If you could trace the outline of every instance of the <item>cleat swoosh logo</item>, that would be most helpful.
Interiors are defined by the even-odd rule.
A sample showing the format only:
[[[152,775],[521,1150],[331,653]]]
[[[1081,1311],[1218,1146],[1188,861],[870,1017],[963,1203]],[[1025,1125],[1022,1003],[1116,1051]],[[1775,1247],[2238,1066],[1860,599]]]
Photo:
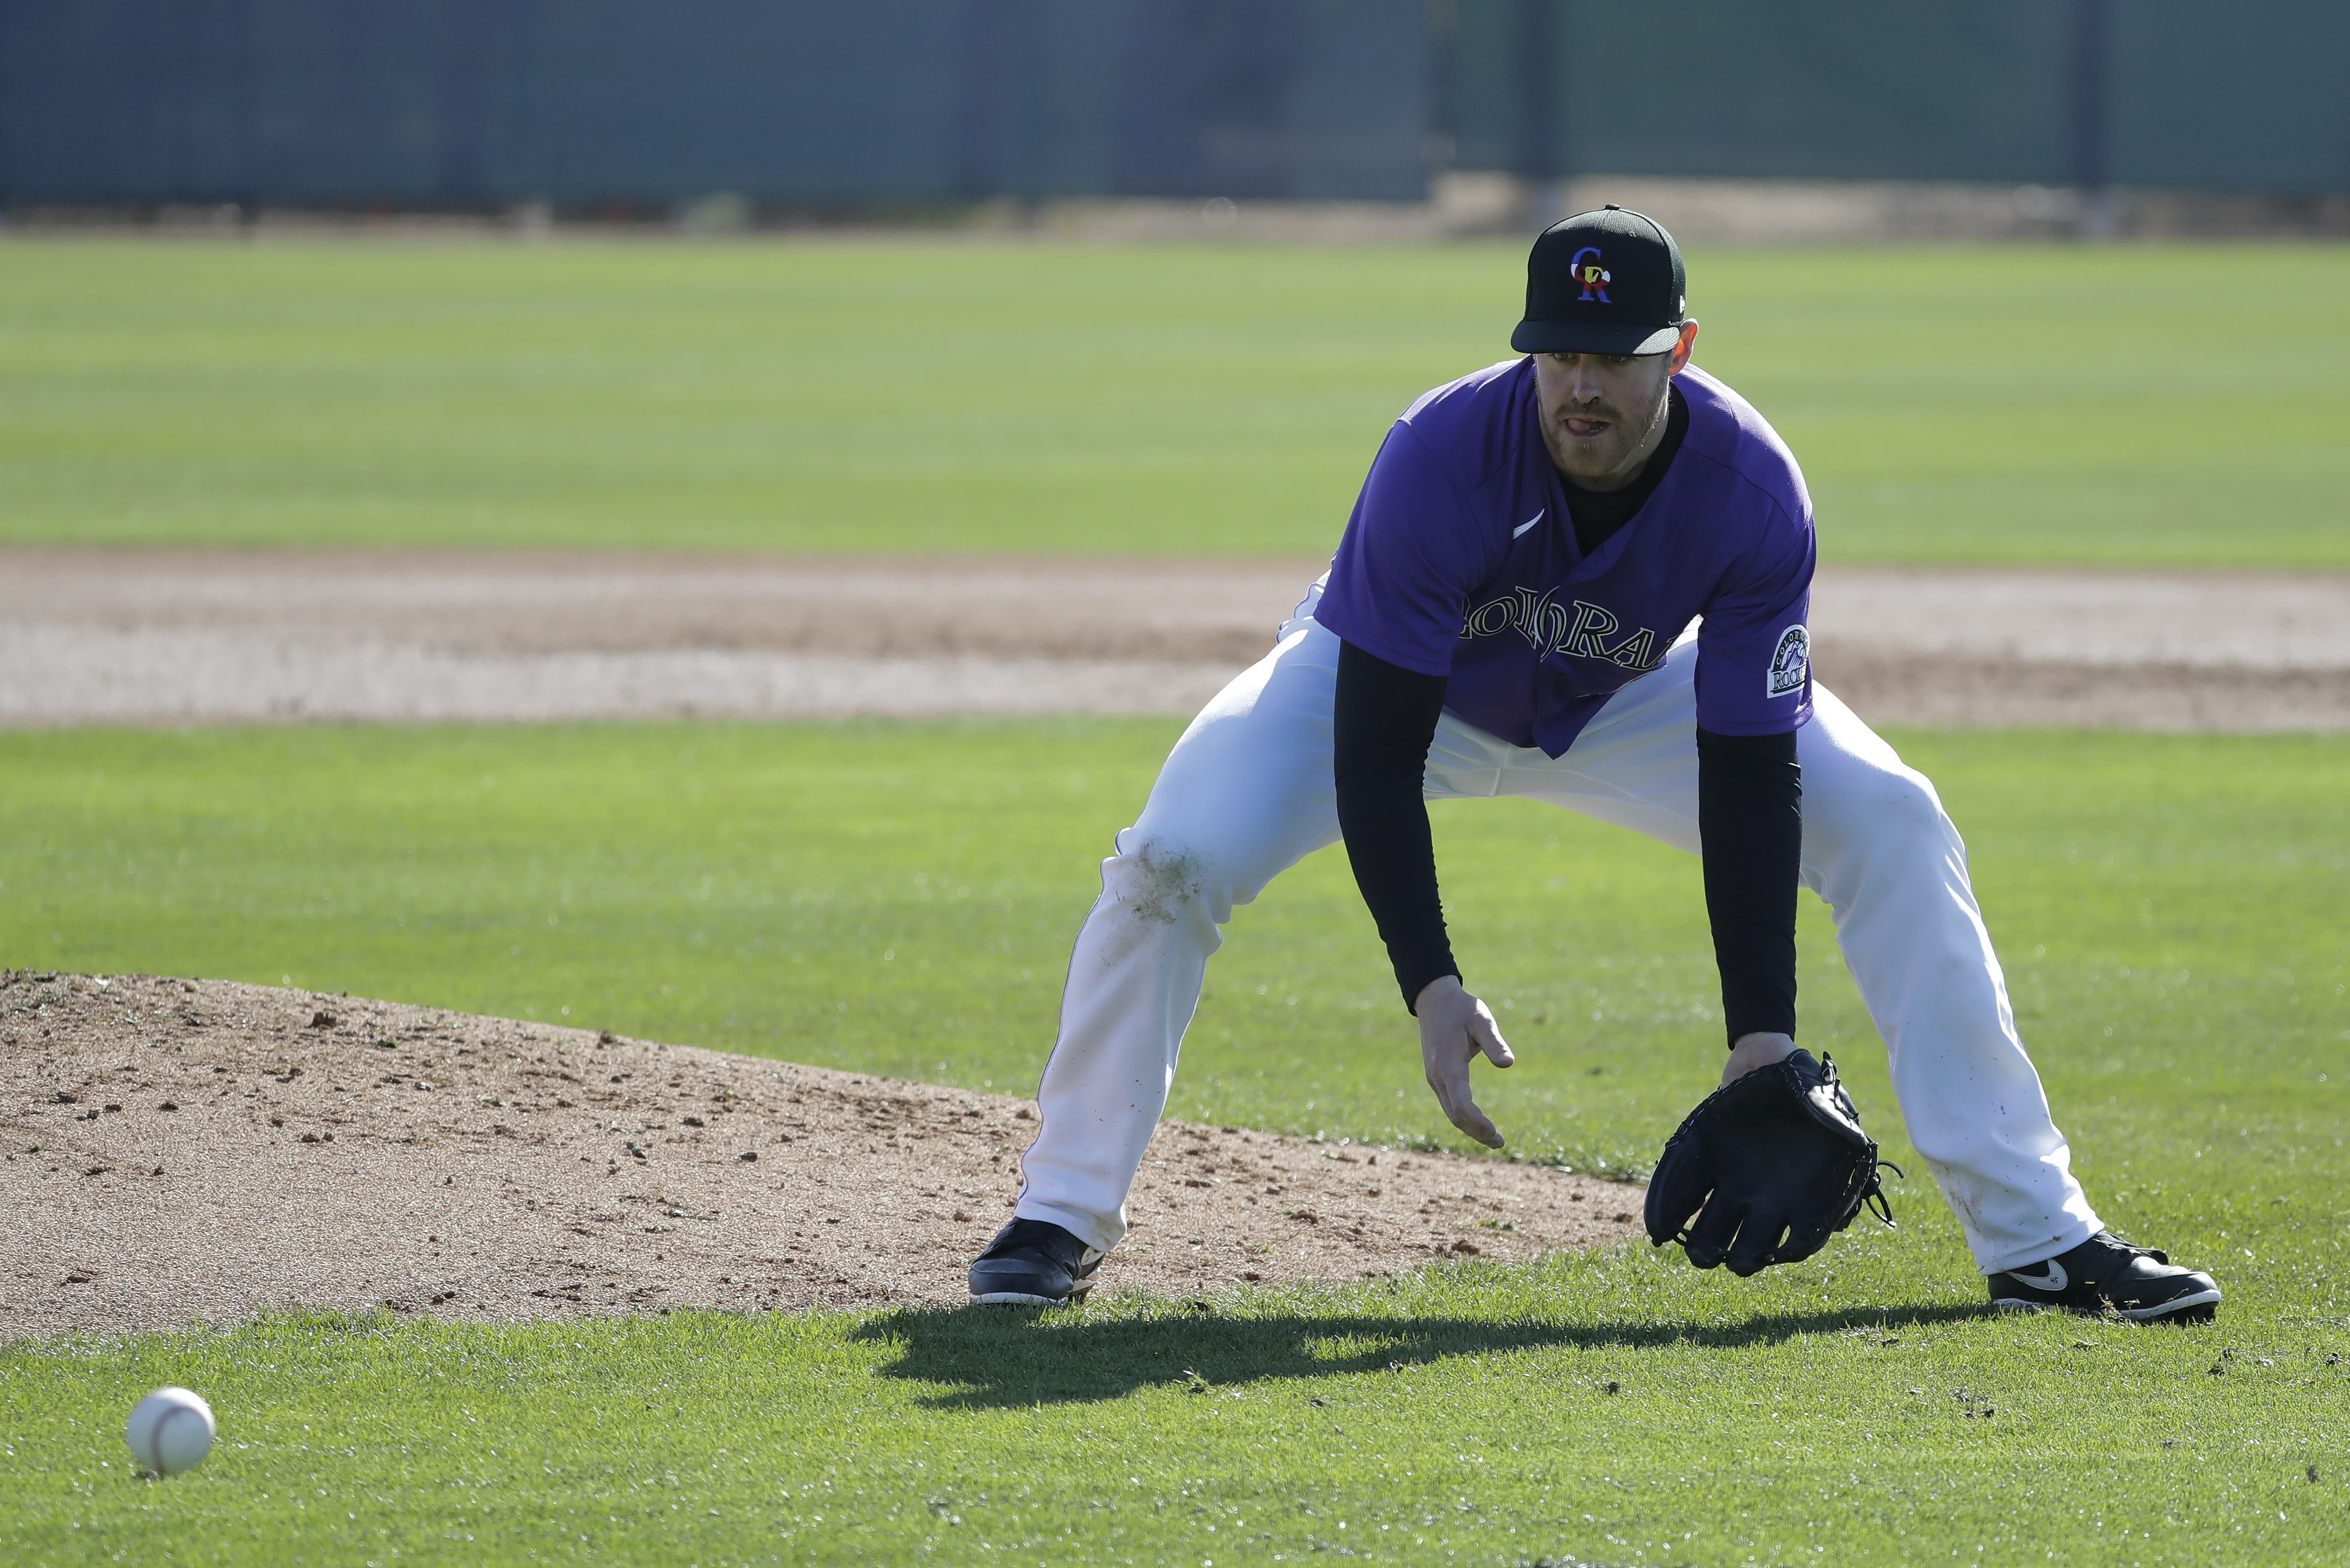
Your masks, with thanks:
[[[1546,514],[1546,506],[1524,523],[1517,526],[1513,532],[1513,539],[1522,537],[1540,522]]]
[[[2007,1272],[2021,1283],[2034,1289],[2055,1293],[2064,1291],[2070,1282],[2068,1274],[2060,1263],[2051,1260],[2043,1264],[2044,1277],[2036,1277],[2033,1273],[2022,1269],[2012,1269]]]

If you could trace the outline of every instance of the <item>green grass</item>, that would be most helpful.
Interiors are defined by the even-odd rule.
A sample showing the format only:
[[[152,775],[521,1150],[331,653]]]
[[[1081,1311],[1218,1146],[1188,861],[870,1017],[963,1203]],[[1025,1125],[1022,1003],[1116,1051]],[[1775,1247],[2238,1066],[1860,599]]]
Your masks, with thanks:
[[[1637,1246],[1521,1269],[1469,1265],[1391,1282],[1232,1294],[1206,1312],[1128,1297],[1045,1321],[993,1313],[671,1319],[506,1328],[292,1317],[213,1333],[0,1348],[0,1553],[17,1561],[412,1562],[1266,1561],[1341,1547],[1399,1562],[1805,1563],[2304,1563],[2350,1553],[2350,1373],[2349,1206],[2350,964],[2339,938],[2350,740],[1926,732],[1898,737],[1959,816],[2025,1027],[2091,1192],[2114,1224],[2219,1270],[2230,1297],[2220,1325],[2175,1331],[1987,1318],[1953,1223],[1922,1177],[1896,1186],[1900,1231],[1855,1228],[1809,1262],[1739,1282]],[[1172,731],[1163,722],[1018,723],[0,735],[0,963],[234,975],[547,1018],[1015,1092],[1032,1084],[1096,857],[1133,810]],[[1523,1064],[1482,1090],[1523,1154],[1613,1170],[1648,1158],[1719,1060],[1693,861],[1528,803],[1457,803],[1435,814],[1464,959],[1507,1023]],[[1321,855],[1240,914],[1188,1046],[1176,1114],[1328,1136],[1448,1142],[1341,857]],[[1874,1128],[1905,1158],[1881,1059],[1815,909],[1804,913],[1804,1034],[1837,1051]],[[224,1414],[224,1448],[202,1470],[162,1486],[132,1480],[117,1428],[135,1395],[167,1380],[202,1388]]]
[[[986,1310],[837,1318],[698,1316],[508,1329],[287,1317],[234,1333],[87,1347],[0,1349],[1,1473],[12,1486],[0,1539],[12,1562],[336,1563],[1264,1563],[1358,1555],[1392,1563],[2320,1563],[2350,1549],[2340,1413],[2349,1376],[2303,1347],[2312,1331],[2269,1323],[2213,1333],[1983,1319],[1970,1292],[1835,1289],[1830,1270],[1805,1264],[1742,1286],[1702,1277],[1642,1249],[1511,1272],[1445,1269],[1388,1287],[1259,1293],[1201,1312],[1128,1299],[1046,1321]],[[202,1469],[160,1485],[127,1474],[119,1413],[164,1379],[200,1386],[224,1413],[223,1446]],[[2226,1377],[2207,1374],[2221,1339],[2238,1348]]]
[[[1419,391],[1503,356],[1523,285],[1519,245],[1144,248],[936,240],[726,244],[219,244],[28,240],[0,244],[0,542],[233,545],[454,545],[1305,554],[1330,549],[1388,422]],[[1803,250],[1699,248],[1690,258],[1703,362],[1746,392],[1789,439],[1811,478],[1829,559],[2345,567],[2349,562],[2350,256],[2338,246],[2131,246]]]

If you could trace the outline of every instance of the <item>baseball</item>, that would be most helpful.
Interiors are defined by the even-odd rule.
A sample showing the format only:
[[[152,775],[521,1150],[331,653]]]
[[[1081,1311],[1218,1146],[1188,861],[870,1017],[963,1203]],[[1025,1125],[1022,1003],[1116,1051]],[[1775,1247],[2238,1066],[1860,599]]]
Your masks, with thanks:
[[[136,1459],[146,1469],[164,1476],[192,1469],[206,1457],[215,1438],[216,1426],[207,1401],[188,1389],[167,1386],[148,1395],[133,1408],[126,1426],[125,1438]]]

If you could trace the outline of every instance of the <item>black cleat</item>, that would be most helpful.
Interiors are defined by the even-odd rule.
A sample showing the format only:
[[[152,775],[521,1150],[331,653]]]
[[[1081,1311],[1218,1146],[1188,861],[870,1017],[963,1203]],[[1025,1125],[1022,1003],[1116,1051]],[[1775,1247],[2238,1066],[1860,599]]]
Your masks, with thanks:
[[[971,1266],[968,1289],[974,1303],[1055,1306],[1079,1302],[1090,1288],[1093,1276],[1105,1254],[1092,1248],[1066,1229],[1049,1221],[1014,1218]]]
[[[2132,1246],[2107,1231],[2101,1231],[2086,1241],[2033,1267],[1993,1273],[1987,1279],[1993,1306],[2005,1311],[2066,1310],[2101,1315],[2109,1312],[2137,1322],[2197,1322],[2212,1320],[2222,1294],[2210,1274],[2171,1265],[2164,1251]]]

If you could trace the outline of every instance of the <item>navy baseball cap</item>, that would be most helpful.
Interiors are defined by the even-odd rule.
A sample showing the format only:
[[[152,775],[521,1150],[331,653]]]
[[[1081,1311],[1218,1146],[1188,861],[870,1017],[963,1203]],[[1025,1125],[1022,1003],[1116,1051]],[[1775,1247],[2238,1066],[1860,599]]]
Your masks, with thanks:
[[[1520,353],[1659,354],[1671,349],[1685,317],[1685,273],[1681,255],[1671,235],[1652,218],[1614,204],[1565,218],[1539,234],[1529,255],[1526,314],[1511,337],[1511,346]]]

